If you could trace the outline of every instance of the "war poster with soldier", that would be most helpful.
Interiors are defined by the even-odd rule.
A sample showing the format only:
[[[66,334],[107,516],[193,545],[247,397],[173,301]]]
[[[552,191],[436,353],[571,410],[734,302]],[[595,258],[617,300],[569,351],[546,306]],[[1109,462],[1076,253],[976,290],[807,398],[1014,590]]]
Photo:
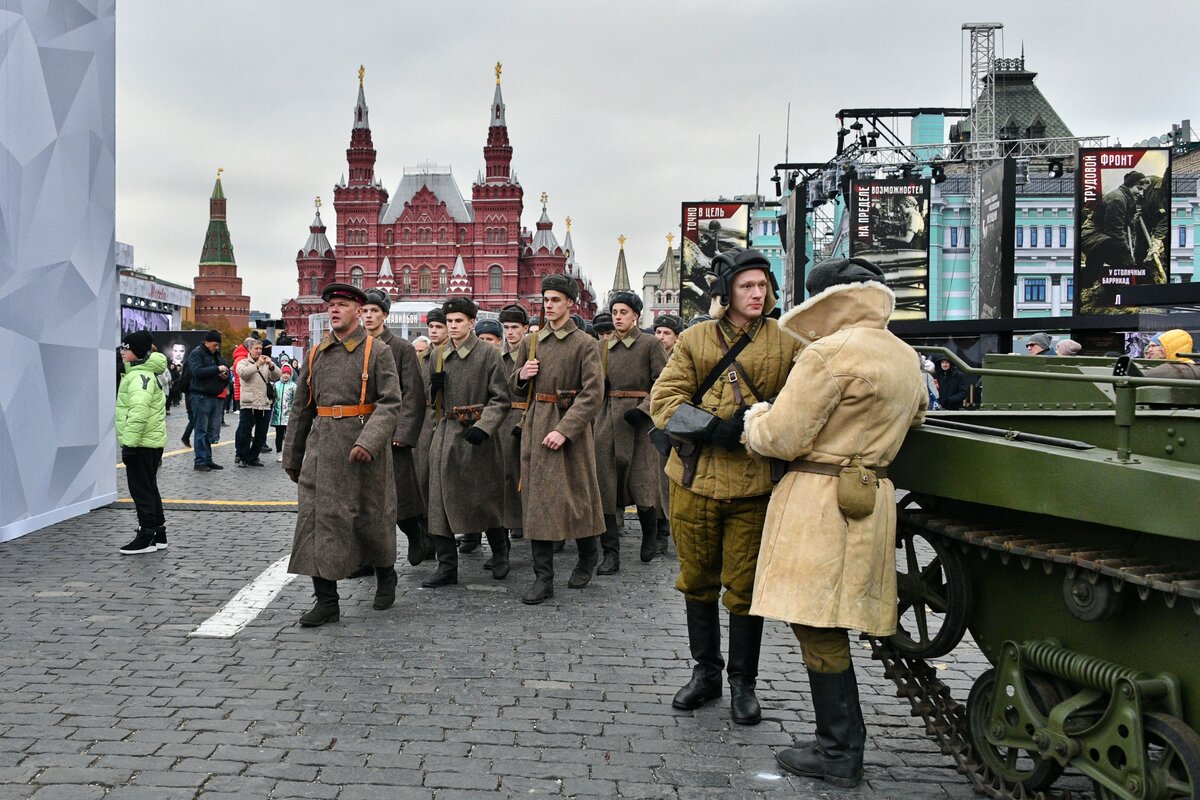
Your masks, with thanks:
[[[983,172],[981,181],[979,246],[978,319],[1011,319],[1014,310],[1013,295],[1015,280],[1015,220],[1016,198],[1016,164],[1013,158],[1007,157]]]
[[[926,319],[928,314],[930,182],[926,180],[856,180],[851,183],[850,224],[851,233],[849,253],[851,258],[864,258],[882,269],[888,286],[896,296],[895,310],[890,319]]]
[[[710,296],[707,275],[712,261],[716,256],[733,248],[748,247],[750,221],[749,204],[737,202],[684,202],[682,206],[682,225],[680,314],[686,323],[698,315],[709,314]]]
[[[1136,312],[1136,307],[1114,308],[1115,297],[1123,286],[1168,283],[1170,278],[1171,153],[1169,148],[1088,148],[1079,150],[1076,173],[1075,312],[1087,314],[1122,313]]]

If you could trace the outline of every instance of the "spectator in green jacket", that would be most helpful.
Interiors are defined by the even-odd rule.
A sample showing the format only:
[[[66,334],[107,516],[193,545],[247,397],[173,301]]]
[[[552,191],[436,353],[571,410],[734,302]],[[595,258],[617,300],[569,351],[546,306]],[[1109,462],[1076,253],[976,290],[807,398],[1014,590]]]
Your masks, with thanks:
[[[139,526],[134,539],[119,550],[123,554],[147,553],[167,548],[165,521],[162,502],[157,483],[157,475],[166,441],[165,396],[157,377],[167,370],[167,358],[155,350],[149,331],[137,331],[125,336],[120,348],[125,371],[120,383],[116,405],[115,422],[130,493],[135,505]]]

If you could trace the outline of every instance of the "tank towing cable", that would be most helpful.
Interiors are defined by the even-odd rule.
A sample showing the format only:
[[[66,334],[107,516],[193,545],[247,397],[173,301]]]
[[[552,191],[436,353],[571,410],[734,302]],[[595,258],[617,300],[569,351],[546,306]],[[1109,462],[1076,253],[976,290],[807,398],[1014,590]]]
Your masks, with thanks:
[[[1085,450],[1094,449],[1095,445],[1081,441],[1028,433],[1009,429],[1004,429],[927,416],[923,424],[930,427],[937,427],[1007,439],[1006,440],[1053,446],[1077,450]]]

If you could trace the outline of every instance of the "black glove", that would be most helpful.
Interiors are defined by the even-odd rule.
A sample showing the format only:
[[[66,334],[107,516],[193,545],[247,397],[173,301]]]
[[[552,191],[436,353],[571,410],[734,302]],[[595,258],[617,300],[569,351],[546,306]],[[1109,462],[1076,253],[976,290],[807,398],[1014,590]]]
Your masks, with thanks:
[[[445,372],[433,372],[430,377],[430,396],[432,397],[444,390],[445,378]]]
[[[489,434],[485,431],[477,427],[471,427],[465,432],[464,437],[467,442],[472,445],[477,446],[481,444],[489,438]]]
[[[624,421],[630,425],[636,427],[640,425],[647,416],[639,407],[634,407],[625,411],[623,415]]]
[[[522,435],[522,429],[520,425],[518,425],[513,427],[511,434],[514,437],[519,441]]]
[[[728,420],[723,420],[717,425],[710,438],[711,443],[725,446],[727,450],[734,450],[741,446],[740,438],[744,428],[744,417],[742,413],[737,413],[734,417]]]

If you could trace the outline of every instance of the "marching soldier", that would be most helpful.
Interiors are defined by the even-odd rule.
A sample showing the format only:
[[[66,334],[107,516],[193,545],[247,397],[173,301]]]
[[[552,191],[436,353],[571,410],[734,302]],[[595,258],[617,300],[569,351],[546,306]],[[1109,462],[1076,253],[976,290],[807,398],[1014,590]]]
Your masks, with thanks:
[[[657,545],[659,554],[666,554],[671,535],[669,520],[669,493],[670,481],[665,472],[670,451],[660,455],[659,486],[659,502],[656,510],[658,518]],[[669,360],[679,336],[684,329],[683,320],[676,315],[664,314],[656,317],[653,321],[654,336],[664,348],[665,356]]]
[[[505,466],[505,525],[509,530],[512,539],[523,538],[520,493],[518,489],[520,466],[520,425],[522,416],[527,406],[524,394],[513,391],[510,384],[511,409],[508,416],[500,430]],[[499,316],[505,341],[501,353],[502,364],[506,375],[512,375],[521,366],[515,360],[522,341],[529,328],[529,316],[522,306],[514,304],[501,309]]]
[[[433,544],[425,530],[422,520],[425,514],[424,496],[418,480],[414,452],[422,431],[425,415],[425,389],[419,359],[413,347],[404,339],[393,334],[386,324],[391,302],[390,297],[378,288],[365,292],[366,300],[361,312],[361,320],[368,333],[390,349],[394,357],[400,380],[402,405],[391,443],[397,505],[397,525],[406,536],[408,543],[408,562],[414,566],[433,556]]]
[[[337,582],[365,564],[375,567],[378,584],[373,608],[384,611],[394,603],[397,577],[394,567],[396,551],[396,502],[390,445],[402,403],[394,357],[359,326],[358,313],[366,298],[359,288],[334,282],[325,288],[321,296],[328,304],[331,332],[310,351],[299,376],[284,448],[284,469],[298,487],[298,511],[288,572],[312,576],[317,604],[299,620],[302,626],[316,626],[340,620]]]
[[[426,312],[426,324],[430,343],[421,360],[423,383],[426,390],[426,408],[424,421],[418,441],[415,456],[417,475],[423,506],[428,507],[429,477],[429,464],[428,459],[434,424],[432,399],[429,395],[431,354],[436,351],[437,346],[445,342],[447,337],[445,316],[441,308],[437,307]],[[427,516],[422,518],[423,527],[427,533],[429,528]]]
[[[609,312],[600,312],[594,315],[592,322],[594,332],[599,340],[606,341],[613,335],[615,329],[612,316]]]
[[[753,404],[774,398],[784,384],[800,343],[767,317],[775,305],[775,285],[767,258],[753,249],[732,248],[713,259],[712,319],[684,331],[652,392],[651,412],[656,426],[682,441],[669,458],[671,524],[681,571],[675,586],[685,595],[689,642],[695,664],[691,680],[674,696],[673,707],[692,710],[722,695],[722,661],[718,602],[723,584],[730,628],[728,673],[732,720],[738,724],[756,724],[762,719],[755,688],[763,626],[763,617],[749,616],[758,551],[772,486],[769,463],[751,458],[741,443],[744,411]],[[677,412],[681,418],[667,426]]]
[[[438,560],[437,572],[421,584],[427,589],[458,583],[458,551],[454,537],[456,533],[485,531],[493,556],[492,578],[503,579],[509,572],[509,540],[503,524],[504,511],[502,442],[498,434],[509,410],[509,389],[498,349],[481,341],[473,331],[478,308],[470,298],[454,297],[443,304],[450,340],[438,346],[431,358],[430,396],[434,405],[435,422],[430,451],[429,518]]]
[[[475,323],[475,335],[482,341],[498,349],[502,346],[503,338],[503,330],[499,321],[492,319],[482,319]]]
[[[611,337],[599,343],[605,387],[605,397],[595,424],[596,458],[605,527],[601,540],[603,559],[597,571],[599,575],[615,574],[620,568],[620,533],[617,521],[629,503],[636,506],[642,533],[640,557],[643,562],[650,562],[658,551],[656,509],[659,491],[659,459],[647,435],[650,427],[650,391],[666,361],[661,345],[653,338],[642,333],[637,326],[643,303],[640,297],[627,290],[610,294],[609,305],[615,331]]]
[[[529,403],[521,428],[521,482],[524,536],[531,541],[535,581],[522,600],[525,604],[539,604],[553,596],[554,542],[575,539],[580,556],[567,584],[569,588],[582,588],[589,583],[598,561],[598,534],[604,530],[591,424],[602,403],[603,383],[597,345],[568,315],[578,296],[578,284],[569,276],[559,273],[542,278],[544,328],[524,339],[514,361],[522,366],[510,377],[511,387]]]

